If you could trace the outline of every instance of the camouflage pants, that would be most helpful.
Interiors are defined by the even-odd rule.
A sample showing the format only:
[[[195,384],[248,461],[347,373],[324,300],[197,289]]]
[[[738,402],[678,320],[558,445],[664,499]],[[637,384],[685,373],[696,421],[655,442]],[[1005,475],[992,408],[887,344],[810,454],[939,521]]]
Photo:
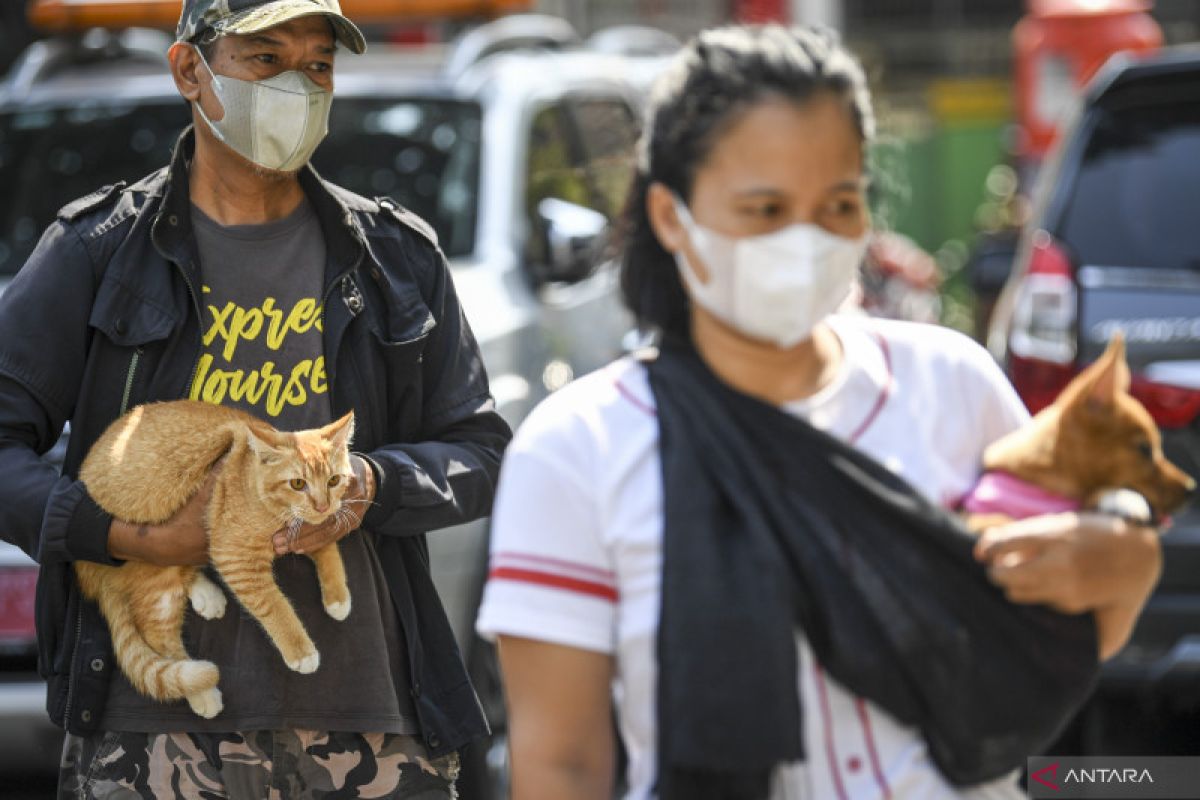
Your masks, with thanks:
[[[453,785],[459,768],[456,754],[430,760],[420,740],[412,736],[287,730],[240,733],[168,733],[160,734],[109,732],[83,737],[68,735],[64,747],[58,790],[59,800],[338,800],[353,798],[380,798],[414,800],[452,800],[458,796]]]

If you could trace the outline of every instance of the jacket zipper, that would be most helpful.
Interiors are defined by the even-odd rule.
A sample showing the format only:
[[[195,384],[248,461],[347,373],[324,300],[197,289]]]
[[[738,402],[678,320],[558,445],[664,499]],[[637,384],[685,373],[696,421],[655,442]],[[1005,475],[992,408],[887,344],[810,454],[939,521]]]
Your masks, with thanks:
[[[72,653],[70,663],[70,669],[73,677],[76,673],[78,668],[77,659],[82,627],[82,604],[77,602],[77,610],[75,624],[75,638],[73,642]],[[76,680],[68,680],[68,687],[67,696],[64,708],[63,724],[68,730],[71,725],[71,710]]]
[[[120,409],[120,414],[124,415],[128,409],[128,406],[135,377],[140,358],[143,352],[143,347],[139,346],[135,350],[131,358],[130,364],[127,373]]]
[[[173,262],[180,273],[188,290],[189,295],[193,305],[193,309],[197,315],[198,346],[188,381],[185,386],[183,398],[189,397],[197,374],[204,347],[203,342],[204,333],[203,326],[203,317],[196,292],[186,270],[177,262]]]

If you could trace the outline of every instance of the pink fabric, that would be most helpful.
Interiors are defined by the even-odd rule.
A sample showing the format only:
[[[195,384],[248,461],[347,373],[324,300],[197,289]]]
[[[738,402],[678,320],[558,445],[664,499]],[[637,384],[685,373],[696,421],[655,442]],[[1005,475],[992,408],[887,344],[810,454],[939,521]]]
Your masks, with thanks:
[[[989,472],[982,475],[974,487],[961,501],[961,508],[970,514],[1003,514],[1014,519],[1022,519],[1036,515],[1074,511],[1080,508],[1079,501],[1049,492],[1037,486],[1003,472]]]

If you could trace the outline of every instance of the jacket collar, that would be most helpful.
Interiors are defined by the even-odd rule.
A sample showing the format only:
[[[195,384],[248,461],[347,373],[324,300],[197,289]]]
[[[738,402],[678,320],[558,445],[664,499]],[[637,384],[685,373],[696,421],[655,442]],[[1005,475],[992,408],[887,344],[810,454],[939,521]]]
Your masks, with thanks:
[[[151,238],[156,248],[166,258],[182,266],[192,279],[199,280],[198,260],[195,256],[191,225],[191,205],[189,185],[190,168],[195,148],[195,132],[193,126],[188,126],[177,140],[169,167],[145,178],[130,189],[145,191],[148,197],[162,197],[152,223]],[[299,172],[299,181],[318,218],[326,241],[327,257],[325,284],[327,288],[343,274],[354,268],[368,250],[362,227],[349,208],[332,190],[311,165],[307,165]]]

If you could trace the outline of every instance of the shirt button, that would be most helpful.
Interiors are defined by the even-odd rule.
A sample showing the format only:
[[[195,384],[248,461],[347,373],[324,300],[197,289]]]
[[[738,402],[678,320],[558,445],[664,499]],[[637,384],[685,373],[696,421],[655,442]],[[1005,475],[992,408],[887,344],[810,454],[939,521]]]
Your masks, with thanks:
[[[90,666],[93,671],[98,672],[103,671],[105,665],[103,659],[99,658],[94,658],[91,662]]]
[[[175,226],[178,224],[178,217],[173,214],[168,217],[168,221],[170,225]]]
[[[440,738],[435,734],[430,734],[428,738],[428,743],[430,747],[436,748],[440,746]]]
[[[123,318],[119,318],[115,320],[114,327],[115,332],[119,335],[124,335],[127,330],[127,324]]]
[[[80,715],[81,720],[86,723],[90,722],[92,718],[92,714],[90,710],[84,709]]]

